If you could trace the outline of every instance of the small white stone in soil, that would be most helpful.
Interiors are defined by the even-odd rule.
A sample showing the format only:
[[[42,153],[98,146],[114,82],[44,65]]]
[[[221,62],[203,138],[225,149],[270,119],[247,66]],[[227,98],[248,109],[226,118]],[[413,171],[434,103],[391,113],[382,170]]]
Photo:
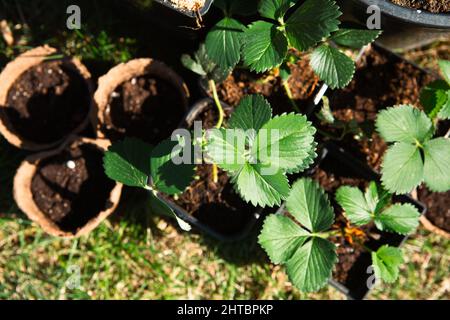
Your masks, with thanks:
[[[116,98],[120,97],[120,94],[117,92],[113,92],[111,95],[112,98]]]
[[[422,10],[417,10],[417,13],[420,13],[418,14],[422,13]]]
[[[49,74],[52,74],[53,72],[54,71],[50,69],[46,72]]]
[[[76,164],[74,161],[71,160],[66,163],[66,164],[68,168],[73,170],[74,168],[75,170]]]
[[[136,85],[137,81],[136,77],[135,79],[134,77],[131,81],[132,86],[133,85]]]

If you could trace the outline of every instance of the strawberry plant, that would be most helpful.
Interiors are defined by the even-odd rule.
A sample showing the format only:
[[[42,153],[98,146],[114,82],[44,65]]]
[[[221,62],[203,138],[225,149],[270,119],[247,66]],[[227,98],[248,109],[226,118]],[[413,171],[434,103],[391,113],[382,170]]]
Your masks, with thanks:
[[[430,118],[435,120],[444,119],[450,119],[450,61],[445,60],[441,60],[439,63],[440,69],[445,80],[437,80],[433,82],[427,86],[422,90],[420,100],[425,109],[425,111]]]
[[[348,228],[337,228],[333,226],[335,215],[327,195],[318,183],[308,178],[299,180],[294,184],[286,203],[288,215],[276,214],[269,215],[266,219],[259,238],[259,243],[267,253],[273,263],[284,265],[291,281],[299,290],[307,292],[316,291],[325,286],[331,277],[333,268],[337,261],[336,247],[332,240],[338,237],[350,237],[349,242],[361,247],[370,253],[376,277],[390,283],[397,279],[399,272],[399,266],[403,261],[401,249],[385,245],[375,250],[368,248],[364,243],[364,238],[352,236],[359,233],[350,233]],[[336,200],[343,208],[348,219],[357,226],[365,225],[374,221],[377,228],[403,234],[411,233],[418,226],[418,219],[420,215],[414,207],[408,204],[393,204],[390,195],[379,187],[376,183],[372,182],[365,193],[356,188],[344,186],[339,189],[336,194]]]
[[[187,188],[194,177],[195,167],[189,164],[182,164],[176,165],[172,160],[175,156],[179,156],[181,152],[181,148],[176,148],[179,143],[168,140],[161,142],[158,146],[154,147],[134,138],[126,138],[124,141],[118,142],[112,145],[105,154],[104,159],[104,167],[106,175],[110,178],[127,186],[141,188],[150,191],[150,203],[152,207],[157,207],[159,212],[163,212],[172,217],[176,218],[181,228],[185,230],[190,230],[190,226],[180,219],[169,206],[158,197],[159,193],[163,193],[167,195],[176,195],[181,193]]]
[[[286,174],[304,171],[312,164],[317,155],[315,151],[318,144],[314,141],[315,128],[307,120],[305,116],[293,113],[272,117],[272,110],[270,104],[260,95],[245,96],[231,116],[227,128],[212,130],[206,135],[206,151],[210,161],[225,171],[230,175],[237,190],[245,201],[264,207],[278,205],[289,195],[290,187]]]
[[[201,78],[201,81],[206,81],[209,88],[213,94],[214,101],[219,113],[219,119],[216,127],[220,128],[222,125],[224,117],[224,112],[220,101],[218,96],[217,89],[217,85],[224,81],[230,73],[232,69],[223,68],[210,59],[206,51],[206,48],[204,44],[201,44],[197,52],[195,52],[193,57],[186,54],[181,57],[182,64],[188,69],[202,77]]]
[[[393,143],[385,154],[382,166],[382,178],[383,186],[392,193],[403,194],[410,192],[424,182],[430,190],[437,192],[444,192],[450,190],[450,170],[448,170],[448,159],[450,159],[450,139],[445,137],[435,137],[435,127],[432,121],[424,112],[408,104],[389,108],[380,112],[376,121],[376,127],[382,138],[389,143]]]
[[[258,7],[258,11],[262,19],[252,23],[247,27],[231,17],[234,13],[239,15],[243,1],[231,0],[221,0],[218,4],[224,11],[226,17],[217,24],[209,33],[206,39],[206,45],[207,51],[213,61],[225,68],[232,68],[242,59],[245,65],[252,71],[263,72],[281,67],[281,77],[286,85],[289,74],[286,64],[290,57],[288,49],[295,49],[301,52],[312,50],[310,64],[319,77],[332,88],[343,88],[349,83],[353,76],[355,69],[354,61],[337,48],[335,44],[353,48],[359,48],[375,40],[381,32],[370,30],[339,29],[339,18],[342,13],[334,0],[306,0],[300,6],[296,6],[297,0],[261,0]]]

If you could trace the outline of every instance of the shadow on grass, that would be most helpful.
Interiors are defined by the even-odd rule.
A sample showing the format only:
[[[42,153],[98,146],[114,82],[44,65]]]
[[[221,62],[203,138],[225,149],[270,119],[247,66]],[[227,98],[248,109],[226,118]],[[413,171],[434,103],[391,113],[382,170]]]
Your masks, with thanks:
[[[191,240],[196,241],[201,245],[205,246],[218,257],[236,266],[242,266],[252,264],[266,264],[269,262],[267,257],[258,244],[257,239],[262,222],[261,220],[256,224],[245,238],[239,241],[227,243],[211,238],[195,228],[188,233],[181,230],[174,219],[158,216],[152,213],[150,209],[148,191],[134,188],[125,187],[122,196],[121,202],[115,214],[109,219],[111,223],[118,224],[124,221],[140,230],[140,234],[143,238],[147,236],[147,229],[150,229],[153,238],[158,239],[167,235],[157,227],[157,223],[161,219],[175,228],[184,237],[197,236]]]

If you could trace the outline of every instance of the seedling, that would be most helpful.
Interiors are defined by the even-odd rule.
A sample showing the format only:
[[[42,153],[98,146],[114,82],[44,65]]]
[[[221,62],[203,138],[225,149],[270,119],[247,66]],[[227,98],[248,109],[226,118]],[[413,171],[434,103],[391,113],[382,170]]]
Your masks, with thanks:
[[[224,111],[217,92],[217,85],[223,82],[232,71],[229,69],[224,69],[210,59],[207,54],[205,45],[201,44],[197,52],[195,53],[193,58],[188,55],[183,55],[181,59],[184,66],[193,72],[201,76],[201,81],[207,81],[209,87],[213,95],[213,99],[218,111],[219,117],[218,121],[215,127],[220,128],[222,127],[225,115]],[[213,182],[218,183],[218,169],[216,165],[213,165]]]
[[[168,215],[176,218],[181,228],[188,231],[190,230],[190,226],[183,221],[179,219],[172,209],[157,196],[161,193],[168,195],[177,195],[183,192],[190,184],[193,179],[195,171],[194,165],[186,164],[175,165],[172,159],[177,156],[180,156],[181,148],[176,148],[179,142],[174,142],[169,140],[165,140],[157,146],[153,147],[137,139],[131,138],[127,138],[123,141],[113,144],[105,154],[104,159],[104,167],[106,175],[110,178],[127,186],[141,188],[149,190],[151,206],[157,208]]]
[[[218,122],[216,126],[218,128],[222,127],[223,122],[224,118],[224,112],[220,101],[218,96],[217,89],[217,85],[223,82],[231,72],[231,69],[221,67],[210,59],[206,51],[206,47],[202,43],[193,58],[188,55],[183,55],[181,59],[182,62],[185,67],[195,73],[201,76],[201,81],[207,81],[207,84],[213,94],[214,101],[219,113],[219,118]]]
[[[321,79],[332,88],[343,88],[349,83],[353,76],[355,69],[355,65],[352,59],[335,47],[336,44],[354,48],[359,48],[375,40],[379,35],[381,31],[367,30],[339,29],[341,11],[334,0],[308,0],[291,12],[297,1],[293,0],[261,0],[257,9],[263,19],[252,23],[247,27],[231,17],[234,13],[239,14],[241,9],[239,4],[245,1],[231,0],[221,0],[218,4],[224,11],[226,17],[222,20],[211,30],[206,39],[207,52],[213,61],[225,68],[233,68],[242,58],[245,65],[253,71],[260,72],[265,72],[282,66],[280,74],[289,97],[290,91],[286,85],[289,74],[285,65],[289,57],[288,53],[289,49],[295,49],[303,52],[313,49],[311,56],[311,66]]]
[[[369,235],[364,235],[361,230],[348,227],[340,229],[333,227],[334,219],[334,212],[327,195],[317,182],[308,178],[299,180],[294,184],[285,204],[290,215],[271,214],[267,217],[259,238],[259,242],[266,252],[273,263],[284,265],[291,281],[299,290],[307,292],[317,291],[326,285],[332,274],[333,268],[337,261],[336,245],[331,240],[337,237],[345,237],[351,244],[356,245],[371,253],[376,278],[389,283],[393,282],[398,278],[399,266],[403,261],[401,249],[385,245],[374,251],[364,245],[364,239]],[[348,219],[357,226],[365,225],[373,221],[380,230],[387,230],[403,234],[413,232],[418,224],[418,219],[420,215],[415,208],[407,204],[392,204],[390,195],[378,187],[373,181],[364,195],[358,188],[346,187],[341,187],[336,194],[336,200],[343,208]]]
[[[450,139],[445,137],[434,137],[435,131],[432,121],[426,114],[410,105],[399,105],[380,112],[376,122],[377,129],[383,139],[389,143],[393,143],[385,154],[382,166],[382,179],[383,185],[390,193],[404,194],[410,192],[424,182],[430,190],[437,192],[444,192],[450,190],[450,171],[448,167],[448,159],[450,159]]]
[[[293,113],[272,117],[272,110],[270,104],[260,95],[245,96],[233,113],[228,123],[228,129],[224,128],[210,131],[207,136],[206,150],[211,162],[217,165],[229,174],[239,193],[245,201],[262,207],[278,205],[289,195],[290,187],[286,174],[304,171],[312,164],[317,155],[315,151],[318,144],[314,141],[315,128],[307,120],[305,116]]]
[[[450,119],[450,61],[444,60],[440,60],[439,63],[440,69],[445,80],[437,80],[433,82],[427,86],[422,90],[420,100],[425,109],[426,114],[436,123],[436,121],[441,120]]]

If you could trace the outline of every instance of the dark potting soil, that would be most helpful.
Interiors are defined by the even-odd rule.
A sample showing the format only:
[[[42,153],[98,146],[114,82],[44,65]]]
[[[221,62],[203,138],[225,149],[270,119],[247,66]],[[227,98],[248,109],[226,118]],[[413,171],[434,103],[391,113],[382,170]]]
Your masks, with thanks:
[[[294,111],[282,85],[280,77],[274,77],[267,74],[263,75],[259,75],[248,71],[244,69],[236,69],[223,83],[218,86],[218,91],[220,99],[224,102],[235,107],[246,94],[260,94],[266,97],[271,104],[275,114],[289,113]],[[313,71],[309,64],[309,59],[306,55],[302,55],[300,60],[295,64],[290,64],[291,74],[289,83],[294,99],[302,112],[306,111],[308,103],[313,99],[313,95],[319,82],[319,78]]]
[[[437,13],[450,12],[450,0],[392,0],[390,1],[398,5],[407,7],[415,9],[421,9],[435,13]]]
[[[376,134],[374,123],[379,111],[398,104],[411,104],[420,107],[420,90],[435,78],[409,63],[390,56],[382,49],[374,47],[361,58],[354,78],[347,88],[335,92],[331,95],[330,106],[334,116],[338,120],[348,122],[354,119],[363,129],[366,135],[361,139],[356,139],[348,134],[343,140],[337,143],[362,161],[367,162],[374,170],[379,170],[381,165],[383,155],[387,148],[387,144]],[[321,128],[338,137],[341,132],[326,125]]]
[[[223,234],[232,236],[237,234],[242,231],[245,226],[247,226],[252,218],[256,208],[242,200],[240,196],[235,191],[227,173],[219,169],[218,183],[213,183],[213,165],[203,164],[197,167],[196,175],[197,179],[193,181],[184,193],[175,199],[171,197],[171,200],[195,217],[201,222],[209,226],[214,230]],[[200,114],[196,120],[201,120],[203,124],[203,129],[211,129],[216,125],[218,117],[215,109],[213,105]],[[230,115],[231,110],[226,111],[226,118]]]
[[[418,188],[418,195],[419,201],[423,202],[427,207],[426,217],[436,226],[450,233],[450,191],[443,193],[434,193],[430,191],[425,187]]]
[[[84,121],[89,113],[91,100],[90,93],[85,80],[75,69],[71,62],[58,60],[59,61],[46,61],[29,69],[18,78],[8,92],[7,101],[7,108],[2,108],[18,135],[24,139],[38,143],[50,143],[58,141],[68,135]]]
[[[102,129],[111,140],[119,140],[127,136],[139,138],[151,144],[156,144],[169,137],[172,133],[179,125],[185,114],[182,97],[178,90],[170,83],[162,79],[151,76],[141,76],[130,80],[120,85],[111,95],[109,104],[106,110],[105,119],[106,126]]]
[[[59,154],[41,162],[35,175],[32,180],[31,188],[34,200],[39,209],[43,212],[64,231],[75,232],[90,220],[110,206],[108,202],[110,193],[114,187],[114,182],[105,176],[102,161],[102,152],[93,145],[83,145],[78,147],[65,150]]]

